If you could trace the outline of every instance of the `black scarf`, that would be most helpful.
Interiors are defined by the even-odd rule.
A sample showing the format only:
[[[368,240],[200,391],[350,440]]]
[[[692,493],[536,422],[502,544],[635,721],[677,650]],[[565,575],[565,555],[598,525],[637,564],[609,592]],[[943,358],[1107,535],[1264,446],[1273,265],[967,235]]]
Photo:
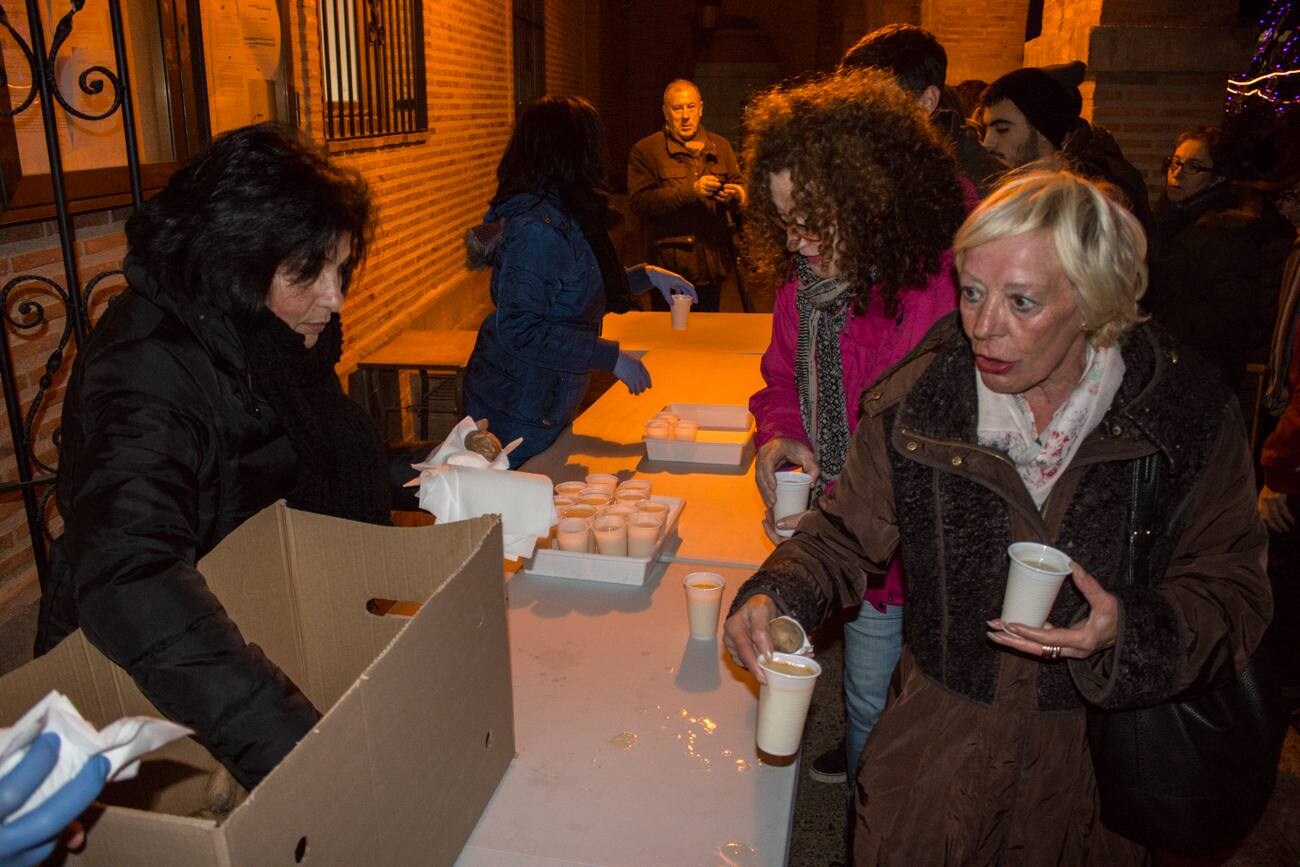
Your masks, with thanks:
[[[608,231],[617,217],[606,208],[601,215],[578,215],[577,220],[583,235],[595,256],[601,275],[605,293],[607,312],[622,313],[635,307],[626,272],[620,261]]]
[[[333,369],[341,355],[342,333],[340,318],[335,314],[311,350],[304,347],[304,338],[268,311],[252,320],[243,340],[254,391],[271,405],[282,422],[299,459],[298,480],[286,500],[292,508],[375,524],[390,524],[392,504],[384,446],[375,425],[364,409],[344,394]]]

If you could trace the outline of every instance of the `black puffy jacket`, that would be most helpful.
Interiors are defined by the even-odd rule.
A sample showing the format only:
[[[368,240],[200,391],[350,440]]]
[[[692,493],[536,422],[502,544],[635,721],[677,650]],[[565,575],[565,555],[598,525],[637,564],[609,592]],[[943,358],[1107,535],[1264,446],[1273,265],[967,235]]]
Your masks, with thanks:
[[[198,739],[249,789],[267,774],[314,724],[320,714],[285,675],[254,645],[247,644],[194,564],[247,518],[291,492],[299,461],[273,409],[253,394],[240,340],[229,314],[175,296],[156,284],[129,256],[125,267],[129,289],[112,302],[76,359],[64,404],[57,497],[67,530],[54,544],[52,578],[43,595],[37,652],[46,651],[79,625],[96,648],[129,672],[142,692],[166,715],[194,729]]]

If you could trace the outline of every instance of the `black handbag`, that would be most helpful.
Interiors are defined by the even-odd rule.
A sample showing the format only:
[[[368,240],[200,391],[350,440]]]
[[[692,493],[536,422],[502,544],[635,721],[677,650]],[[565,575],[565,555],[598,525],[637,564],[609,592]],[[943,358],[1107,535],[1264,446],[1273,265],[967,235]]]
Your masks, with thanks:
[[[1107,828],[1145,846],[1187,856],[1220,855],[1233,849],[1257,822],[1271,798],[1286,726],[1284,710],[1276,683],[1262,656],[1257,655],[1234,681],[1184,699],[1139,709],[1107,712],[1090,707],[1087,719],[1088,739],[1100,797],[1102,821]],[[1149,563],[1159,471],[1158,454],[1135,460],[1128,563],[1124,575],[1125,584],[1150,587]]]

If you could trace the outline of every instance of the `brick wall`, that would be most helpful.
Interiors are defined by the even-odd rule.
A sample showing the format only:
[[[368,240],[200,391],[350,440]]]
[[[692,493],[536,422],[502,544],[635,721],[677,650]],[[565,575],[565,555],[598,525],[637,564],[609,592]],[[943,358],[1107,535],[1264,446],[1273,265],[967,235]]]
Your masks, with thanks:
[[[580,95],[600,106],[599,77],[599,46],[600,4],[594,0],[546,0],[545,8],[546,24],[546,88],[548,93]]]
[[[1037,66],[1080,59],[1089,64],[1088,80],[1083,87],[1085,117],[1107,128],[1116,137],[1128,160],[1143,172],[1153,199],[1163,192],[1164,179],[1159,162],[1173,151],[1173,141],[1180,130],[1192,126],[1221,122],[1227,76],[1244,67],[1251,50],[1252,34],[1249,28],[1236,26],[1235,4],[1189,4],[1172,0],[1045,0],[1042,35],[1025,45],[1025,64]]]
[[[1021,66],[1028,5],[1028,0],[1005,0],[999,3],[990,3],[985,0],[922,0],[920,7],[920,25],[930,30],[944,46],[949,58],[947,81],[954,83],[967,79],[991,81],[1005,73]]]
[[[420,316],[447,327],[475,325],[487,303],[485,280],[464,270],[461,239],[466,228],[478,220],[495,187],[494,170],[512,124],[511,6],[510,2],[442,2],[425,5],[425,47],[429,128],[427,133],[327,144],[335,160],[362,173],[370,184],[376,208],[377,230],[370,256],[346,303],[343,316],[347,339],[339,373],[348,373],[360,358],[382,345]],[[315,3],[300,3],[295,13],[295,63],[302,108],[301,125],[323,140],[320,58]]]

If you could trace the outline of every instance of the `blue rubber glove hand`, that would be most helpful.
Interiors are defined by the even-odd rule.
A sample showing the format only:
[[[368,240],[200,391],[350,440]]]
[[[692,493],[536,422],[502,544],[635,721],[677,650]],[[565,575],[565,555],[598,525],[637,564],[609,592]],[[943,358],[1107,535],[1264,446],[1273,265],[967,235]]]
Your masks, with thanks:
[[[615,376],[625,384],[631,394],[638,395],[651,386],[651,380],[648,371],[638,358],[626,352],[620,351],[613,371]]]
[[[5,822],[6,818],[20,808],[47,777],[56,764],[61,742],[56,734],[47,732],[35,740],[22,760],[0,780],[0,863],[9,867],[26,867],[39,864],[52,853],[64,829],[80,815],[101,792],[110,768],[108,760],[101,756],[92,757],[77,775],[43,803],[14,822]]]
[[[652,285],[659,290],[670,307],[672,303],[672,295],[681,294],[689,296],[694,304],[698,304],[698,296],[692,283],[674,272],[656,266],[646,265],[645,272]]]

